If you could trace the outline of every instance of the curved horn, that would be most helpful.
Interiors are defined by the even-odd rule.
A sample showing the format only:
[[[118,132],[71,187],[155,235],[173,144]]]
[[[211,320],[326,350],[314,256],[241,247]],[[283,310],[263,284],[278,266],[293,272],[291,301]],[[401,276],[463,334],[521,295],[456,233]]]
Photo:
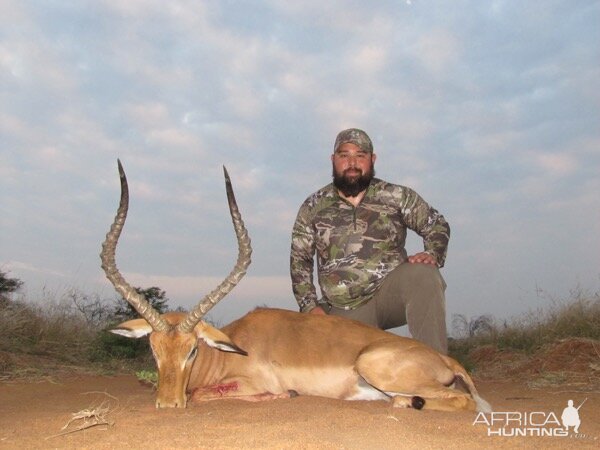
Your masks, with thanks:
[[[196,325],[206,313],[234,288],[245,274],[248,267],[251,261],[251,252],[252,254],[251,242],[246,229],[237,205],[229,176],[225,167],[223,166],[226,185],[226,189],[229,207],[238,243],[238,258],[235,266],[228,276],[223,280],[219,286],[203,298],[192,311],[190,311],[184,320],[177,325],[177,330],[181,332],[191,332]]]
[[[122,166],[120,160],[118,160],[118,167],[120,176],[121,188],[121,194],[120,203],[113,223],[102,245],[102,251],[100,255],[102,266],[106,275],[117,291],[150,325],[154,331],[166,331],[171,327],[150,304],[142,295],[138,294],[136,290],[126,282],[118,270],[115,260],[115,255],[117,243],[125,222],[127,214],[129,201],[129,194],[127,180]]]

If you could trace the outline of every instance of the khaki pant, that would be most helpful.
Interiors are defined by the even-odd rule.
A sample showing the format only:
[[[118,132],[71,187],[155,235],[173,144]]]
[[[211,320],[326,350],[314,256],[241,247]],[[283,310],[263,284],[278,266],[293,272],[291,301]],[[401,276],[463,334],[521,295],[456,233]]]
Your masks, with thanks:
[[[437,267],[431,265],[403,263],[389,274],[371,300],[365,304],[353,310],[346,310],[332,307],[328,313],[332,315],[340,316],[356,320],[384,329],[407,325],[412,337],[428,345],[443,354],[447,353],[446,315],[445,308],[445,293],[446,284]]]

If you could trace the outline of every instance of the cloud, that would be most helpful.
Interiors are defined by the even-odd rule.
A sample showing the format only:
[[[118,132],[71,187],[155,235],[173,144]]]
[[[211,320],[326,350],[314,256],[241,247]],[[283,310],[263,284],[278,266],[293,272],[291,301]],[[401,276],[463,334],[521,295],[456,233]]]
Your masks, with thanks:
[[[221,164],[229,168],[239,203],[255,244],[255,259],[249,276],[231,294],[245,296],[238,310],[250,307],[250,296],[292,299],[287,277],[290,228],[301,201],[331,179],[329,157],[336,132],[353,125],[368,130],[376,145],[378,177],[413,187],[450,219],[453,233],[446,272],[451,287],[448,305],[471,311],[505,307],[516,286],[527,286],[529,276],[550,289],[562,289],[577,272],[589,284],[591,267],[599,267],[594,235],[581,231],[598,216],[599,143],[598,42],[593,39],[598,13],[597,5],[528,4],[526,8],[506,2],[431,5],[426,2],[290,2],[270,1],[255,3],[135,0],[130,2],[103,0],[91,8],[73,4],[0,2],[0,82],[6,87],[0,107],[0,201],[7,211],[0,219],[3,257],[21,263],[28,283],[47,268],[50,272],[79,274],[83,285],[100,277],[96,250],[113,216],[119,188],[114,159],[121,158],[129,178],[132,202],[126,237],[120,245],[122,264],[140,273],[139,283],[166,284],[173,299],[210,288],[216,277],[186,278],[191,273],[214,275],[227,272],[236,252],[222,184]],[[565,270],[560,261],[573,261]]]
[[[231,109],[242,119],[247,120],[254,120],[260,117],[264,110],[264,104],[261,92],[257,92],[256,87],[249,83],[237,79],[235,80],[231,80],[225,83],[225,89]]]
[[[165,128],[152,130],[147,135],[146,141],[149,145],[156,146],[160,148],[167,148],[170,152],[179,147],[187,149],[200,147],[200,140],[193,134],[184,129],[172,127],[173,128]]]
[[[124,273],[123,275],[132,286],[158,286],[165,290],[173,302],[173,305],[177,304],[190,309],[205,296],[213,290],[223,281],[224,277],[198,277],[153,275],[134,273]],[[229,303],[250,302],[254,301],[268,303],[283,299],[291,299],[291,290],[289,277],[265,276],[254,276],[246,275],[229,295],[234,299],[222,300]]]
[[[571,154],[548,154],[540,153],[536,155],[537,165],[546,172],[550,177],[558,176],[560,177],[569,175],[575,172],[580,167],[577,161]]]
[[[459,61],[462,53],[460,40],[452,33],[447,30],[441,29],[434,29],[419,38],[411,51],[413,57],[419,61],[427,71],[437,77],[449,73]]]
[[[66,273],[49,268],[37,266],[30,263],[17,261],[9,261],[3,265],[3,271],[20,271],[28,273],[33,273],[38,274],[44,276],[52,276],[56,277],[65,278],[68,276]]]
[[[169,122],[171,119],[167,105],[165,103],[156,101],[142,101],[144,102],[132,103],[126,103],[123,108],[124,112],[132,123],[145,130],[162,126],[165,122]]]

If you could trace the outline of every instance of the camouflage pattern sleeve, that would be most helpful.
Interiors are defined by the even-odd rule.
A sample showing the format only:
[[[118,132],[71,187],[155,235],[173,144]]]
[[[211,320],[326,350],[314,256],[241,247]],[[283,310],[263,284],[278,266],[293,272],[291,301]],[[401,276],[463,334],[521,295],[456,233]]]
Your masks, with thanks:
[[[422,237],[424,241],[424,251],[430,254],[436,258],[438,266],[443,267],[445,261],[450,234],[450,227],[443,215],[429,205],[412,189],[406,188],[407,192],[401,210],[402,215],[406,226],[414,231]]]
[[[310,209],[306,201],[300,209],[293,228],[290,258],[290,269],[293,292],[301,312],[308,312],[317,306],[317,296],[313,278],[315,247],[315,239],[310,218]]]

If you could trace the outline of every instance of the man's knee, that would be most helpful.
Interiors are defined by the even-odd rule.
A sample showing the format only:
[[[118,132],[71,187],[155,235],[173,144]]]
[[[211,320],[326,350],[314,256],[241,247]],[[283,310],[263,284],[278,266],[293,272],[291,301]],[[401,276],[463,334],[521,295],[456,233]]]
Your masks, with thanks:
[[[430,287],[434,289],[439,289],[443,292],[446,288],[446,284],[438,268],[432,265],[419,263],[405,263],[398,267],[403,271],[409,285],[415,287],[422,287],[420,288]]]
[[[407,320],[410,326],[411,322],[418,327],[431,325],[434,328],[441,327],[445,322],[445,289],[446,285],[437,267],[423,264],[412,264],[408,263],[409,267],[406,268],[410,274],[410,279],[405,286],[405,303],[407,310]]]
[[[438,351],[446,353],[445,296],[444,292],[446,285],[438,268],[431,265],[416,263],[404,263],[395,270],[398,270],[397,279],[399,290],[406,309],[406,320],[412,337],[427,344]]]

